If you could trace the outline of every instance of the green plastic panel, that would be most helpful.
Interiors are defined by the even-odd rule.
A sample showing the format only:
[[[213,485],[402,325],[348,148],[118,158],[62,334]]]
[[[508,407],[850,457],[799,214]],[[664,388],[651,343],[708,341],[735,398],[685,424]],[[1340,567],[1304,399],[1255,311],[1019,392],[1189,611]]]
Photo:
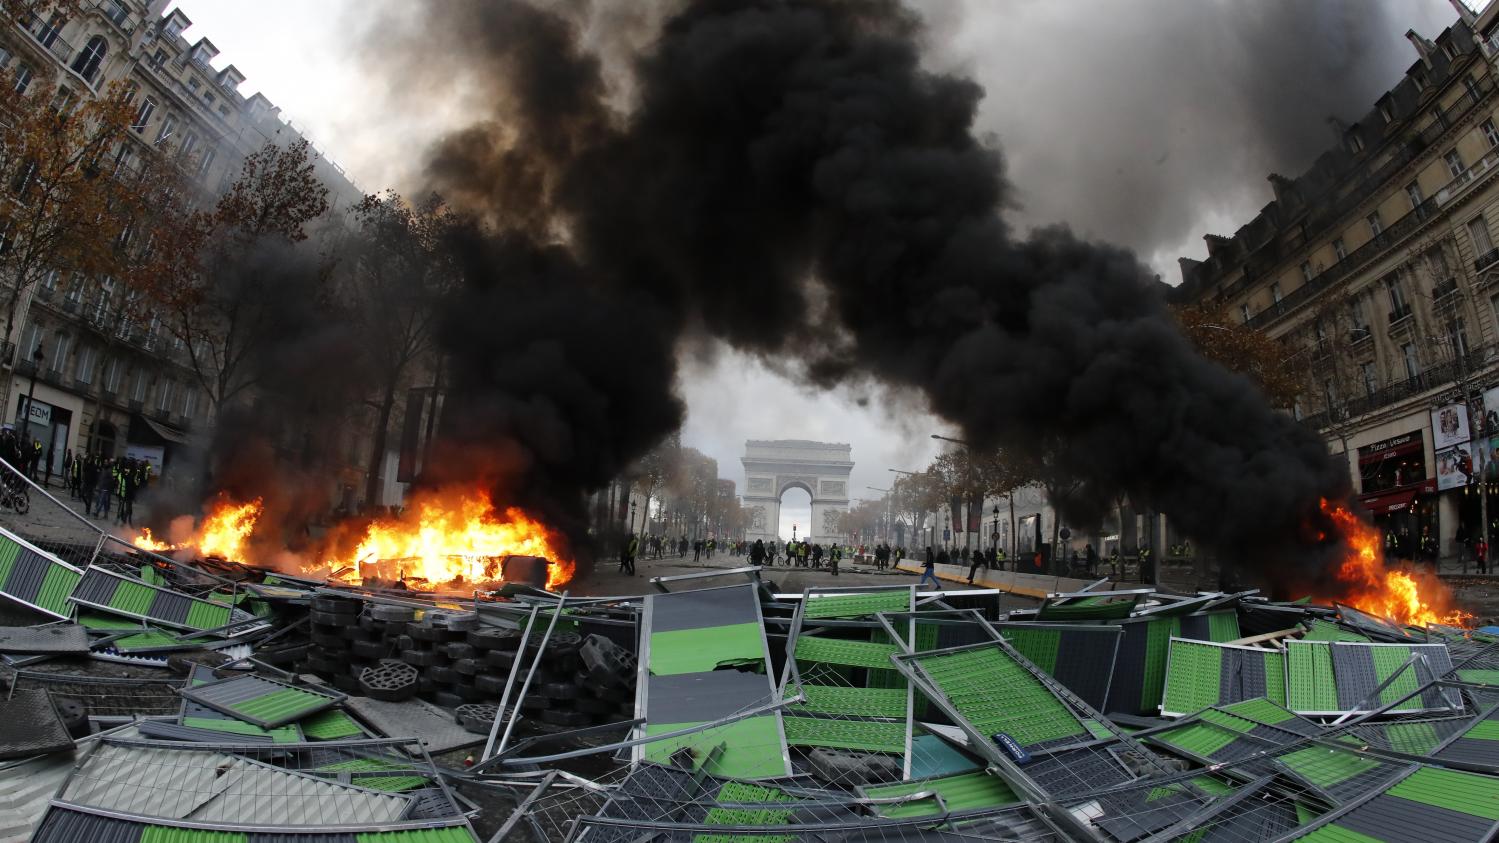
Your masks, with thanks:
[[[918,656],[916,661],[957,710],[982,735],[1007,734],[1023,747],[1059,738],[1086,736],[1087,730],[1076,716],[1050,690],[996,644],[937,655]]]
[[[1495,821],[1499,819],[1499,777],[1431,767],[1424,767],[1401,781],[1385,792],[1390,795]]]
[[[869,717],[904,718],[906,714],[908,692],[903,689],[855,688],[832,686],[804,685],[800,687],[808,700],[797,709],[824,714]]]
[[[787,745],[835,748],[897,754],[905,753],[905,722],[849,720],[800,717],[789,715],[783,717]]]
[[[796,640],[795,655],[798,660],[843,666],[873,668],[892,668],[890,657],[900,651],[895,645],[818,637],[809,635],[799,635]]]
[[[1287,707],[1296,712],[1335,712],[1340,710],[1329,643],[1291,643],[1287,647],[1288,698]]]
[[[1173,638],[1169,645],[1168,672],[1165,683],[1162,711],[1180,714],[1192,713],[1218,704],[1220,700],[1223,650],[1215,645]]]
[[[650,637],[649,670],[656,675],[674,675],[712,671],[722,663],[740,661],[762,661],[766,653],[761,624],[757,623],[741,623],[714,627],[705,627],[653,633]]]
[[[859,594],[828,595],[809,599],[803,611],[804,617],[810,619],[833,618],[853,618],[885,612],[901,612],[912,611],[909,591],[902,590]]]

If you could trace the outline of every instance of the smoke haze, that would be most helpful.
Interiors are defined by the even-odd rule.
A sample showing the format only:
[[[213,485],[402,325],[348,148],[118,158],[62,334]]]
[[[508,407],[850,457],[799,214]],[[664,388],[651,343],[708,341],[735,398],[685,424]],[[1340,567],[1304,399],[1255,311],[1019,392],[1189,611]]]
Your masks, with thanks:
[[[1268,408],[1249,382],[1197,357],[1176,330],[1145,267],[1127,250],[1082,239],[1059,225],[1017,237],[1003,212],[1017,203],[998,144],[979,139],[975,121],[985,91],[968,77],[928,69],[920,19],[897,3],[830,0],[700,0],[667,15],[655,41],[636,42],[630,80],[611,84],[588,39],[587,6],[474,1],[432,4],[416,28],[383,27],[382,57],[405,97],[438,97],[450,86],[477,108],[472,124],[443,138],[425,159],[428,183],[494,227],[458,243],[468,288],[452,301],[445,339],[454,374],[445,420],[454,455],[498,454],[497,501],[533,507],[572,531],[582,523],[581,494],[605,482],[681,422],[676,355],[681,340],[714,337],[763,360],[784,360],[819,388],[877,383],[925,395],[931,409],[980,445],[1002,444],[1049,455],[1056,470],[1084,481],[1065,516],[1080,523],[1094,519],[1122,494],[1171,514],[1188,534],[1243,556],[1306,559],[1319,498],[1345,496],[1349,482],[1316,435]],[[429,46],[462,43],[445,64]],[[1294,147],[1304,139],[1265,137],[1266,145]],[[1150,191],[1134,215],[1148,219]]]

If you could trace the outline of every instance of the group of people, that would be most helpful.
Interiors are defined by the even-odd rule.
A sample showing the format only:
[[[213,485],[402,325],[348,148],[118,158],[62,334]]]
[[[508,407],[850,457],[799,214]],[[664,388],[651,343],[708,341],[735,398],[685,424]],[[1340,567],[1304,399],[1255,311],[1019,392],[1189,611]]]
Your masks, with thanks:
[[[65,471],[66,482],[72,498],[84,501],[86,515],[97,518],[107,518],[110,514],[112,497],[118,502],[116,520],[121,525],[133,525],[133,506],[139,495],[153,480],[152,466],[149,461],[126,457],[113,459],[94,454],[69,459]]]
[[[6,423],[0,430],[0,458],[4,460],[34,482],[50,481],[55,454],[53,449],[44,449],[41,441],[27,434],[18,433],[12,424]]]
[[[787,566],[821,568],[826,560],[832,575],[836,576],[839,572],[839,565],[847,549],[835,542],[828,547],[804,540],[798,541],[789,541],[782,547],[773,539],[769,542],[758,539],[750,547],[749,554],[752,564],[773,566],[784,557]]]
[[[133,525],[134,504],[139,495],[152,481],[153,473],[149,461],[130,458],[111,459],[97,453],[74,455],[71,449],[66,449],[62,458],[60,478],[72,499],[83,501],[86,515],[97,518],[110,517],[112,503],[118,502],[115,517],[118,524]],[[17,432],[13,424],[0,425],[0,458],[35,482],[50,484],[56,452],[49,450],[44,454],[40,440]],[[7,475],[6,482],[19,484],[19,480]]]

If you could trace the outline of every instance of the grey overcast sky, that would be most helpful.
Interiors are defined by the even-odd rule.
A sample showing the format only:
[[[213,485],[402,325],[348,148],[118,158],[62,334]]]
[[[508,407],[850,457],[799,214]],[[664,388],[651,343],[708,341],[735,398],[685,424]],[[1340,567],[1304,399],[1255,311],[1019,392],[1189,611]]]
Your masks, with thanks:
[[[1065,221],[1084,234],[1130,246],[1169,283],[1178,283],[1177,256],[1203,257],[1203,233],[1231,234],[1272,198],[1266,178],[1271,171],[1295,176],[1336,139],[1328,118],[1357,121],[1417,58],[1406,29],[1434,38],[1457,18],[1449,0],[1102,0],[1086,4],[1038,0],[911,0],[929,21],[928,60],[933,69],[972,75],[986,90],[977,128],[1002,147],[1022,205],[1014,211],[1020,225]],[[187,38],[209,37],[222,52],[218,67],[233,62],[247,77],[242,93],[261,91],[367,191],[405,187],[428,140],[464,122],[455,102],[430,101],[420,110],[386,108],[379,52],[363,48],[361,35],[372,19],[367,0],[176,0],[194,23]],[[852,495],[878,497],[867,486],[888,487],[889,468],[920,468],[937,452],[929,436],[941,423],[917,413],[887,416],[880,395],[862,405],[854,394],[817,394],[733,351],[685,361],[681,388],[690,409],[683,440],[718,459],[721,476],[744,482],[738,459],[747,438],[806,438],[853,444]],[[592,0],[601,7],[639,0]]]

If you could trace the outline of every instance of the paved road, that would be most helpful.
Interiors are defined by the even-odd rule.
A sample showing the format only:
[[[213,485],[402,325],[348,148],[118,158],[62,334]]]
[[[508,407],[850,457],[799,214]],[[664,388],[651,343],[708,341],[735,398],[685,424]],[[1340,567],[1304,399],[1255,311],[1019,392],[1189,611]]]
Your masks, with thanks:
[[[595,596],[632,595],[656,591],[649,581],[652,577],[710,573],[749,565],[748,557],[736,557],[716,553],[711,561],[704,559],[694,563],[690,554],[683,557],[669,556],[660,560],[637,560],[637,575],[633,577],[618,572],[617,562],[603,563],[594,572],[570,585],[573,594]],[[776,584],[778,591],[799,592],[805,587],[845,587],[906,585],[915,584],[920,575],[899,571],[876,571],[873,566],[845,563],[840,564],[840,574],[835,577],[828,570],[779,566],[765,568],[762,577]],[[674,585],[673,591],[743,582],[742,577],[719,577]],[[1018,595],[1004,595],[1002,609],[1035,607],[1037,601]],[[960,584],[943,583],[949,589],[965,587]]]

